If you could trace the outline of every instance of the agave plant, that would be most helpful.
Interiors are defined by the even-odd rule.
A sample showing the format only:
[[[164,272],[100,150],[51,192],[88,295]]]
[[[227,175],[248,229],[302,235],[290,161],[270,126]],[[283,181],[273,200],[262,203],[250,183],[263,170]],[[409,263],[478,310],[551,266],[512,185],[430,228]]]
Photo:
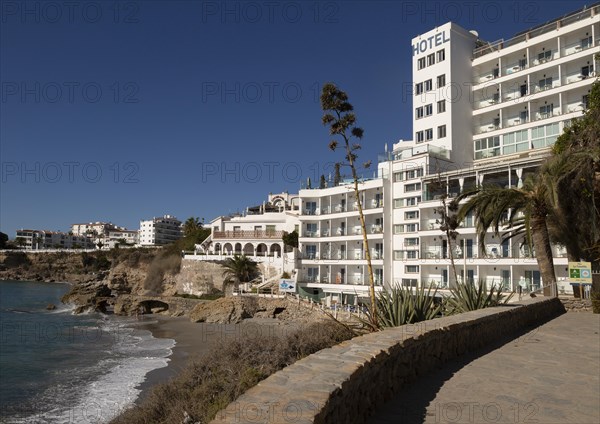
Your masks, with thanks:
[[[454,288],[450,288],[451,296],[445,300],[445,312],[447,315],[459,313],[496,306],[508,303],[514,294],[514,291],[507,295],[502,293],[501,286],[496,286],[493,282],[488,291],[486,281],[480,279],[477,284],[470,282],[463,284],[459,284]]]
[[[436,304],[435,297],[438,288],[426,288],[422,285],[414,291],[410,288],[399,286],[395,286],[389,291],[383,291],[378,294],[377,299],[377,306],[376,310],[378,323],[380,328],[395,327],[427,320],[432,319],[439,315],[442,309],[442,304]],[[366,324],[373,320],[363,321]],[[371,310],[366,313],[370,316]]]

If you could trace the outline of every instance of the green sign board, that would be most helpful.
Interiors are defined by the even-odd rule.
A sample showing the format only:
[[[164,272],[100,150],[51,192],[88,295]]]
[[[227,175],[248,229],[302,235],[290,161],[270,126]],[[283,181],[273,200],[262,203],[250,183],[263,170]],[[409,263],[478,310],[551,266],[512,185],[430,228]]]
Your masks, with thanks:
[[[588,284],[592,284],[591,262],[569,262],[568,264],[569,276],[569,280],[573,283]]]

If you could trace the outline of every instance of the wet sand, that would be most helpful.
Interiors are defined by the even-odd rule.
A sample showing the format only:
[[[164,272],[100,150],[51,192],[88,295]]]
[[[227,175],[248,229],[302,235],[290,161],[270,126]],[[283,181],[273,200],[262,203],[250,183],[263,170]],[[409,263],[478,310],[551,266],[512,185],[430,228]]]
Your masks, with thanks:
[[[198,358],[214,349],[221,340],[230,340],[241,337],[251,337],[261,335],[275,337],[294,330],[295,326],[286,325],[275,319],[255,319],[245,320],[243,324],[228,324],[194,323],[190,321],[188,317],[172,317],[157,315],[148,315],[143,318],[148,321],[148,325],[141,322],[137,328],[151,331],[155,338],[165,338],[174,339],[176,343],[172,350],[168,366],[154,370],[147,374],[145,380],[139,387],[142,392],[136,401],[137,405],[146,398],[154,385],[167,382],[178,374],[187,364],[190,359]]]

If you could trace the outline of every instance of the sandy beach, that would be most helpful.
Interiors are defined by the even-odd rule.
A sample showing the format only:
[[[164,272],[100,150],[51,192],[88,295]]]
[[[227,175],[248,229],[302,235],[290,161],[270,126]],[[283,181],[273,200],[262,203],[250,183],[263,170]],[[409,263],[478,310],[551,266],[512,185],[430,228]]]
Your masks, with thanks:
[[[188,317],[171,317],[159,315],[148,315],[143,318],[148,321],[148,324],[141,324],[137,328],[150,330],[155,338],[168,338],[176,341],[168,366],[154,370],[147,374],[146,379],[139,387],[142,391],[135,403],[140,403],[147,396],[154,385],[168,381],[177,375],[186,365],[190,359],[196,358],[211,351],[222,340],[230,340],[241,337],[251,337],[260,335],[277,337],[288,331],[293,331],[296,326],[285,324],[275,319],[250,319],[241,324],[228,324],[194,323],[190,321]]]

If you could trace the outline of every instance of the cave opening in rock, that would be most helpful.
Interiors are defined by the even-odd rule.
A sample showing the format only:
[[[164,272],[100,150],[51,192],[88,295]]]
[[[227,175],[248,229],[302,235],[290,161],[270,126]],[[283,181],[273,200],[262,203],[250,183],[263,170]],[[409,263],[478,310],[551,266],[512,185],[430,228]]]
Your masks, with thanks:
[[[168,303],[157,300],[147,300],[139,303],[139,308],[143,314],[150,314],[163,312],[169,309]]]

